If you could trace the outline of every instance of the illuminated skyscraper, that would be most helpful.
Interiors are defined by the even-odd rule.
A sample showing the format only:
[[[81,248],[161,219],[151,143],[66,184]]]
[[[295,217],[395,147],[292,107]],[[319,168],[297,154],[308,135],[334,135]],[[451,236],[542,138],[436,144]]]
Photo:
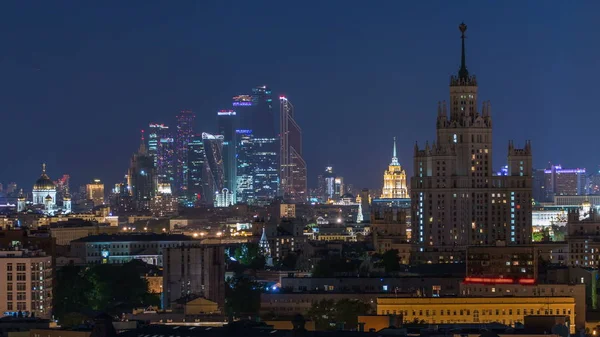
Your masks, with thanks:
[[[236,146],[236,165],[237,163],[236,173],[237,177],[236,182],[236,202],[243,203],[253,204],[255,196],[254,189],[254,170],[255,166],[253,162],[254,156],[254,138],[250,130],[236,130],[237,145]]]
[[[236,111],[230,110],[222,110],[217,113],[217,120],[218,134],[223,136],[223,159],[224,181],[224,187],[228,189],[232,195],[234,201],[237,188],[236,183],[237,179],[236,148],[236,127],[238,124],[237,115]]]
[[[333,172],[333,168],[331,166],[327,166],[324,173],[318,176],[318,193],[320,198],[322,202],[326,202],[331,199],[334,199],[335,195],[335,176]]]
[[[281,194],[285,200],[296,202],[305,202],[307,199],[307,192],[306,163],[302,156],[302,133],[301,129],[294,118],[294,108],[290,101],[285,97],[280,97],[280,151],[279,155],[280,163],[280,186]]]
[[[406,181],[406,174],[399,163],[397,157],[396,140],[394,136],[393,153],[392,160],[389,166],[388,165],[388,170],[384,172],[384,183],[381,198],[408,198],[408,195]]]
[[[92,182],[86,185],[86,200],[92,200],[94,206],[104,205],[104,184],[98,179],[94,179]]]
[[[168,190],[171,191],[175,189],[175,142],[172,134],[168,126],[162,124],[150,123],[149,127],[147,144],[148,154],[153,157],[156,170],[158,184],[167,188],[165,184],[168,184]]]
[[[193,137],[188,146],[188,175],[187,180],[188,184],[187,191],[187,197],[190,206],[207,202],[210,200],[210,196],[206,189],[207,189],[206,176],[206,160],[204,144],[201,136],[198,135]]]
[[[154,164],[154,158],[148,154],[143,136],[138,152],[132,156],[131,162],[128,174],[128,187],[131,194],[133,203],[138,211],[145,211],[150,209],[150,203],[156,192],[157,181],[156,180],[156,174]]]
[[[214,195],[222,192],[225,187],[225,183],[223,163],[223,135],[214,135],[207,133],[203,133],[202,136],[209,173],[209,186],[212,192],[211,196],[214,201]]]
[[[177,116],[177,132],[175,140],[175,154],[176,158],[175,173],[176,175],[174,180],[176,185],[173,192],[185,197],[188,184],[187,179],[188,176],[187,171],[187,165],[188,161],[187,156],[188,145],[194,135],[194,130],[195,114],[189,110],[182,110]]]
[[[253,191],[247,191],[236,199],[242,202],[261,204],[268,204],[277,196],[279,189],[278,137],[275,128],[275,118],[273,114],[271,90],[265,86],[254,87],[251,95],[240,95],[233,98],[233,103],[240,120],[239,128],[236,133],[246,135],[252,139],[252,146],[248,146],[244,149],[238,149],[237,172],[237,182],[247,179],[252,175]],[[240,160],[240,151],[244,152],[245,159]],[[242,139],[237,139],[237,147],[243,147],[240,143]],[[247,166],[247,170],[239,171],[240,166]],[[249,139],[244,139],[247,146]],[[240,188],[245,189],[248,184]],[[239,185],[236,190],[240,191]],[[252,153],[248,152],[251,148]]]
[[[445,103],[438,103],[437,124],[437,141],[422,147],[415,145],[414,164],[415,176],[411,179],[412,237],[418,248],[418,255],[424,256],[423,262],[455,262],[459,254],[456,250],[463,250],[468,245],[495,245],[497,241],[504,241],[507,245],[531,244],[532,205],[531,201],[532,187],[531,144],[526,142],[524,148],[515,148],[511,140],[508,145],[507,176],[494,176],[492,168],[492,120],[490,103],[485,101],[480,113],[477,107],[477,97],[478,87],[476,78],[467,71],[465,59],[465,37],[466,25],[462,24],[458,27],[462,34],[462,48],[461,65],[458,75],[450,77],[450,115],[448,116]]]

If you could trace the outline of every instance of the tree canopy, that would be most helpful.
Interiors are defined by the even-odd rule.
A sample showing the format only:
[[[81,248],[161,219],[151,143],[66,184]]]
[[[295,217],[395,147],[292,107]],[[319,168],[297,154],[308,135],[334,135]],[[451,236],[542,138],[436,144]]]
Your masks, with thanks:
[[[324,299],[313,304],[308,312],[308,317],[315,322],[316,328],[320,330],[333,330],[342,325],[346,329],[356,329],[358,325],[358,316],[369,314],[372,310],[371,306],[359,300],[353,299],[342,299],[336,302],[334,300]]]
[[[120,314],[123,308],[130,309],[137,307],[156,306],[160,305],[160,298],[156,295],[149,293],[147,281],[138,271],[138,261],[125,264],[103,264],[84,267],[66,266],[57,271],[57,278],[54,301],[54,315],[59,318],[59,322],[65,321],[65,325],[73,323],[72,313],[79,313],[86,310],[93,310],[104,311],[110,314]]]

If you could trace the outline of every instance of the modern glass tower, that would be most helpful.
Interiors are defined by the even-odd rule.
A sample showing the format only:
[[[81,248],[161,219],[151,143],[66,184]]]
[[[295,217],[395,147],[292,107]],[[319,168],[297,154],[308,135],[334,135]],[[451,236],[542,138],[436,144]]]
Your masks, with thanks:
[[[147,144],[148,154],[153,157],[156,170],[158,184],[162,186],[167,186],[170,191],[174,190],[175,170],[175,145],[173,136],[170,131],[169,127],[163,124],[149,123]]]
[[[243,203],[253,204],[255,196],[254,189],[254,138],[250,130],[236,130],[237,145],[236,146],[236,194],[236,202]]]
[[[280,166],[280,193],[284,200],[292,202],[305,202],[307,199],[306,168],[306,164],[302,156],[302,133],[301,129],[294,118],[294,108],[290,101],[285,97],[280,97],[280,150],[279,154]]]
[[[206,191],[207,186],[206,171],[206,158],[203,140],[201,136],[194,136],[188,145],[187,180],[187,200],[189,205],[191,206],[208,202],[206,199],[210,199],[210,195]]]
[[[236,127],[238,124],[238,117],[236,111],[230,110],[222,110],[217,113],[217,120],[218,134],[223,136],[223,159],[224,181],[224,185],[233,195],[232,197],[234,201],[237,188],[237,183],[236,144]]]
[[[188,184],[187,179],[188,176],[187,171],[187,161],[188,163],[187,155],[188,145],[194,135],[194,130],[195,114],[189,110],[182,110],[177,116],[177,131],[175,141],[175,154],[176,158],[175,175],[175,190],[180,196],[185,196]]]
[[[209,173],[209,184],[212,191],[211,197],[218,193],[221,193],[225,187],[225,177],[223,163],[223,135],[214,135],[207,133],[203,133],[202,136]]]

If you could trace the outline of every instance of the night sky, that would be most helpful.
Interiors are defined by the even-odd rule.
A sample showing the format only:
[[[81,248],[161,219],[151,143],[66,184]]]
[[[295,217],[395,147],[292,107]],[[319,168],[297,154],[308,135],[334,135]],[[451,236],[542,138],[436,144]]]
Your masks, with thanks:
[[[467,25],[467,68],[479,78],[479,102],[491,99],[494,128],[494,168],[504,165],[508,140],[513,138],[520,147],[526,139],[532,140],[535,167],[543,167],[550,161],[595,170],[600,163],[596,153],[600,115],[599,1],[330,1],[51,1],[3,1],[0,7],[0,106],[3,148],[0,183],[15,181],[29,190],[40,173],[41,162],[46,162],[52,180],[66,172],[72,176],[72,188],[96,177],[112,185],[126,173],[131,154],[139,147],[139,131],[152,121],[174,125],[174,115],[181,109],[192,109],[197,115],[197,131],[215,132],[217,110],[230,108],[231,96],[249,92],[253,86],[267,84],[276,96],[285,93],[295,106],[297,119],[304,130],[304,153],[309,169],[309,186],[316,185],[316,176],[328,164],[357,187],[381,188],[382,174],[391,159],[392,137],[398,137],[399,161],[412,174],[413,143],[434,140],[437,101],[449,99],[449,76],[458,72],[460,57],[460,33],[457,27],[463,20]]]

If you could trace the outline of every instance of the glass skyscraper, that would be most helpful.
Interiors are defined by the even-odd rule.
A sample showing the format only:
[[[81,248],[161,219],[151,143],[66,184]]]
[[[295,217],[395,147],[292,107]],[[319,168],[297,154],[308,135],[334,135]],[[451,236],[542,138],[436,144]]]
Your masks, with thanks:
[[[251,95],[240,95],[233,98],[233,104],[239,117],[239,125],[236,131],[236,135],[244,135],[244,145],[239,137],[236,143],[237,148],[237,184],[242,183],[243,187],[237,186],[237,192],[244,191],[237,199],[239,202],[266,204],[270,203],[277,195],[279,188],[278,136],[275,127],[275,118],[273,114],[271,90],[265,86],[260,86],[253,89]],[[251,185],[247,179],[251,179]]]
[[[147,139],[148,154],[153,157],[156,170],[157,180],[158,184],[162,186],[168,186],[168,190],[170,191],[174,190],[175,170],[175,145],[173,136],[170,131],[168,126],[161,124],[149,124],[148,141]]]
[[[187,160],[187,199],[189,207],[199,204],[209,202],[205,199],[210,199],[210,195],[206,191],[207,187],[206,180],[206,159],[203,138],[200,136],[193,136],[188,145]]]
[[[236,111],[230,110],[222,110],[217,113],[217,120],[218,134],[223,136],[223,153],[224,186],[233,194],[232,199],[236,200],[235,196],[237,188],[237,183],[236,145],[236,127],[238,124],[237,115]]]
[[[202,138],[204,145],[206,160],[208,165],[209,179],[209,186],[211,190],[211,198],[217,193],[221,193],[225,187],[225,177],[223,163],[223,135],[214,135],[207,133],[203,133]]]
[[[281,195],[286,201],[297,202],[306,202],[307,198],[307,188],[306,165],[302,155],[302,132],[300,127],[294,119],[294,108],[290,101],[285,97],[280,97],[280,151],[279,155],[280,163],[280,185]]]
[[[194,130],[195,114],[189,110],[182,110],[177,116],[177,131],[175,141],[175,154],[176,158],[175,173],[175,191],[181,196],[185,196],[188,184],[187,179],[188,175],[187,172],[188,168],[187,166],[188,160],[187,155],[188,145],[194,135]]]

